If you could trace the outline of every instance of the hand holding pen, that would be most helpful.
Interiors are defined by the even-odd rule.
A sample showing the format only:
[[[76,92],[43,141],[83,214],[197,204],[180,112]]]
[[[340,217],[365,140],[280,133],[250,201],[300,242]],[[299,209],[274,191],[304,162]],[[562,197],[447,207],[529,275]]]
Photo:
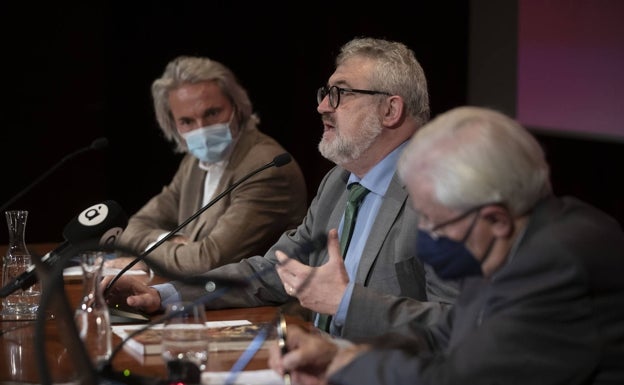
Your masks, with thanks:
[[[277,317],[277,343],[271,346],[269,354],[269,367],[281,374],[285,384],[297,383],[304,384],[326,384],[328,369],[341,347],[334,339],[328,337],[326,333],[320,334],[316,328],[308,329],[296,324],[288,327],[288,338],[286,334],[286,321],[280,313]],[[350,346],[354,344],[345,340],[345,344]]]

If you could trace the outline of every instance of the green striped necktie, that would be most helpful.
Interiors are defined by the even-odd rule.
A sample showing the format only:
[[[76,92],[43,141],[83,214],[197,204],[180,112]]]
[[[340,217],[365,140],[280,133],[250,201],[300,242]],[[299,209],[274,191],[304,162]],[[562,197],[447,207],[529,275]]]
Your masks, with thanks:
[[[345,211],[342,233],[340,237],[341,255],[345,258],[353,232],[359,207],[364,198],[369,191],[367,188],[358,183],[353,183],[348,186],[349,193]],[[318,327],[323,330],[329,332],[329,327],[331,323],[331,315],[319,314]]]

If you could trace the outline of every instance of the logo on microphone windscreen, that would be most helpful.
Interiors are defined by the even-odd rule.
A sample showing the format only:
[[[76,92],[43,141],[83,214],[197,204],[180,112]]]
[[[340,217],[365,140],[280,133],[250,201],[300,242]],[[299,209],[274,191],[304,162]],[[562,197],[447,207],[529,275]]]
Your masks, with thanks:
[[[78,219],[79,223],[85,226],[95,226],[101,223],[106,219],[108,215],[109,209],[107,205],[103,203],[98,203],[86,209],[79,214]]]
[[[100,239],[100,244],[105,245],[113,245],[119,237],[123,231],[123,228],[119,227],[114,227],[105,232]]]
[[[81,242],[100,240],[100,244],[109,244],[115,241],[127,224],[128,218],[122,208],[114,200],[108,200],[90,206],[75,217],[65,226],[63,234],[66,240],[75,245]]]

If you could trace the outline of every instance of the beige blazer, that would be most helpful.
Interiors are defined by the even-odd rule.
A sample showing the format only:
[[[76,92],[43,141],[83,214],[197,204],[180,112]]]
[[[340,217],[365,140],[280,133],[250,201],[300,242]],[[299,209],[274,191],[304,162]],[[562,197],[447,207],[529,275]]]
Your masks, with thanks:
[[[190,273],[197,274],[228,263],[239,261],[244,258],[265,252],[285,230],[296,227],[302,220],[307,206],[306,188],[303,173],[294,159],[288,164],[279,168],[272,167],[262,171],[241,184],[180,231],[193,241],[185,245],[167,241],[151,252],[148,258],[157,262],[169,271],[182,274]],[[140,253],[160,235],[176,228],[201,208],[206,171],[199,168],[197,159],[188,153],[182,160],[173,180],[135,214],[131,218],[119,241],[120,245],[128,247]],[[215,196],[252,171],[272,161],[275,156],[287,152],[275,140],[256,129],[246,129],[235,146],[229,162],[216,189]]]

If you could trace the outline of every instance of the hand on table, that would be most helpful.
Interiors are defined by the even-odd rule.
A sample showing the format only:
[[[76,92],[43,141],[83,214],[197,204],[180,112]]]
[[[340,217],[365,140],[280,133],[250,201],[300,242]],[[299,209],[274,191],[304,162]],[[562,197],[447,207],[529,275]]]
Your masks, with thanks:
[[[123,275],[110,288],[106,296],[106,300],[110,307],[116,304],[125,304],[138,309],[146,313],[153,313],[161,309],[161,300],[159,292],[152,287],[147,285],[143,279],[132,276],[127,276]],[[107,276],[101,281],[104,288],[114,278],[111,276]]]

